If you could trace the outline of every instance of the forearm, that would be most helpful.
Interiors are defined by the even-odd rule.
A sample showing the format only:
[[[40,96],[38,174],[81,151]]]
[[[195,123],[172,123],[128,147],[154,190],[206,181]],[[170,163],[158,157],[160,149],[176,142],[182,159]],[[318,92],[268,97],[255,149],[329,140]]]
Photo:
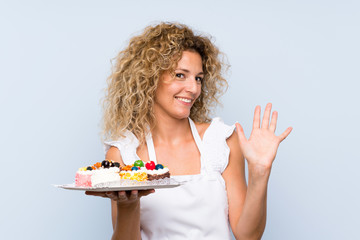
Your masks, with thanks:
[[[129,240],[137,240],[141,239],[140,232],[140,200],[126,206],[122,206],[118,204],[115,204],[116,216],[114,216],[115,223],[113,223],[114,227],[114,232],[111,240],[120,240],[124,239]]]
[[[248,185],[246,196],[243,208],[240,216],[238,220],[236,225],[236,229],[234,233],[237,239],[260,239],[264,231],[266,223],[267,194],[267,190],[268,182],[270,174],[270,170],[262,167],[254,166],[249,166]]]

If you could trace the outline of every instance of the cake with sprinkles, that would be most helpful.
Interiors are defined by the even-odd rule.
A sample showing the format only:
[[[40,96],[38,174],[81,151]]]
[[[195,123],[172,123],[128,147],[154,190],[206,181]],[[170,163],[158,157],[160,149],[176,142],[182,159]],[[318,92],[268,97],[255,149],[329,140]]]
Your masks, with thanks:
[[[119,163],[109,160],[104,160],[104,161],[96,163],[90,166],[80,168],[76,173],[75,178],[75,186],[82,187],[113,187],[120,186],[135,185],[141,183],[156,183],[161,182],[166,184],[166,180],[170,178],[170,173],[168,168],[161,164],[156,164],[152,161],[145,163],[141,160],[137,160],[131,165],[121,167]]]

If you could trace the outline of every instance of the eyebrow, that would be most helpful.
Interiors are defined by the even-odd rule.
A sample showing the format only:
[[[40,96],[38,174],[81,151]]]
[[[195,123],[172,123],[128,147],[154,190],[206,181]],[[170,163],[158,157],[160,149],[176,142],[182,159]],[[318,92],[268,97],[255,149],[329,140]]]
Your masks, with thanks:
[[[175,71],[178,70],[185,71],[183,72],[189,73],[190,71],[186,69],[178,68],[180,69],[175,69]],[[202,72],[197,73],[199,74],[195,74],[198,75],[204,75],[204,73]]]

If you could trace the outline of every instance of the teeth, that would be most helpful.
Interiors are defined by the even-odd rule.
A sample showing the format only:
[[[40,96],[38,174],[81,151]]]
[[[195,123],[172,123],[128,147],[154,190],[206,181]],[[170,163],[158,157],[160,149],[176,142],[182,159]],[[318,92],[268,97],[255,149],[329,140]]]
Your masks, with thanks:
[[[191,101],[190,99],[181,98],[177,98],[178,100],[188,103],[192,102]]]

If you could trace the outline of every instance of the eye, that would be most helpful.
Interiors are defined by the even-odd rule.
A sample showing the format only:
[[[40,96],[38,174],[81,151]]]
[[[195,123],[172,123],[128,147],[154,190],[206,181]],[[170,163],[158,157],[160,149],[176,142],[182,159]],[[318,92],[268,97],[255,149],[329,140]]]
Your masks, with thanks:
[[[202,83],[203,82],[203,78],[201,77],[197,77],[195,78],[197,82]]]
[[[175,76],[178,78],[184,78],[185,77],[184,74],[180,73],[175,73]]]

